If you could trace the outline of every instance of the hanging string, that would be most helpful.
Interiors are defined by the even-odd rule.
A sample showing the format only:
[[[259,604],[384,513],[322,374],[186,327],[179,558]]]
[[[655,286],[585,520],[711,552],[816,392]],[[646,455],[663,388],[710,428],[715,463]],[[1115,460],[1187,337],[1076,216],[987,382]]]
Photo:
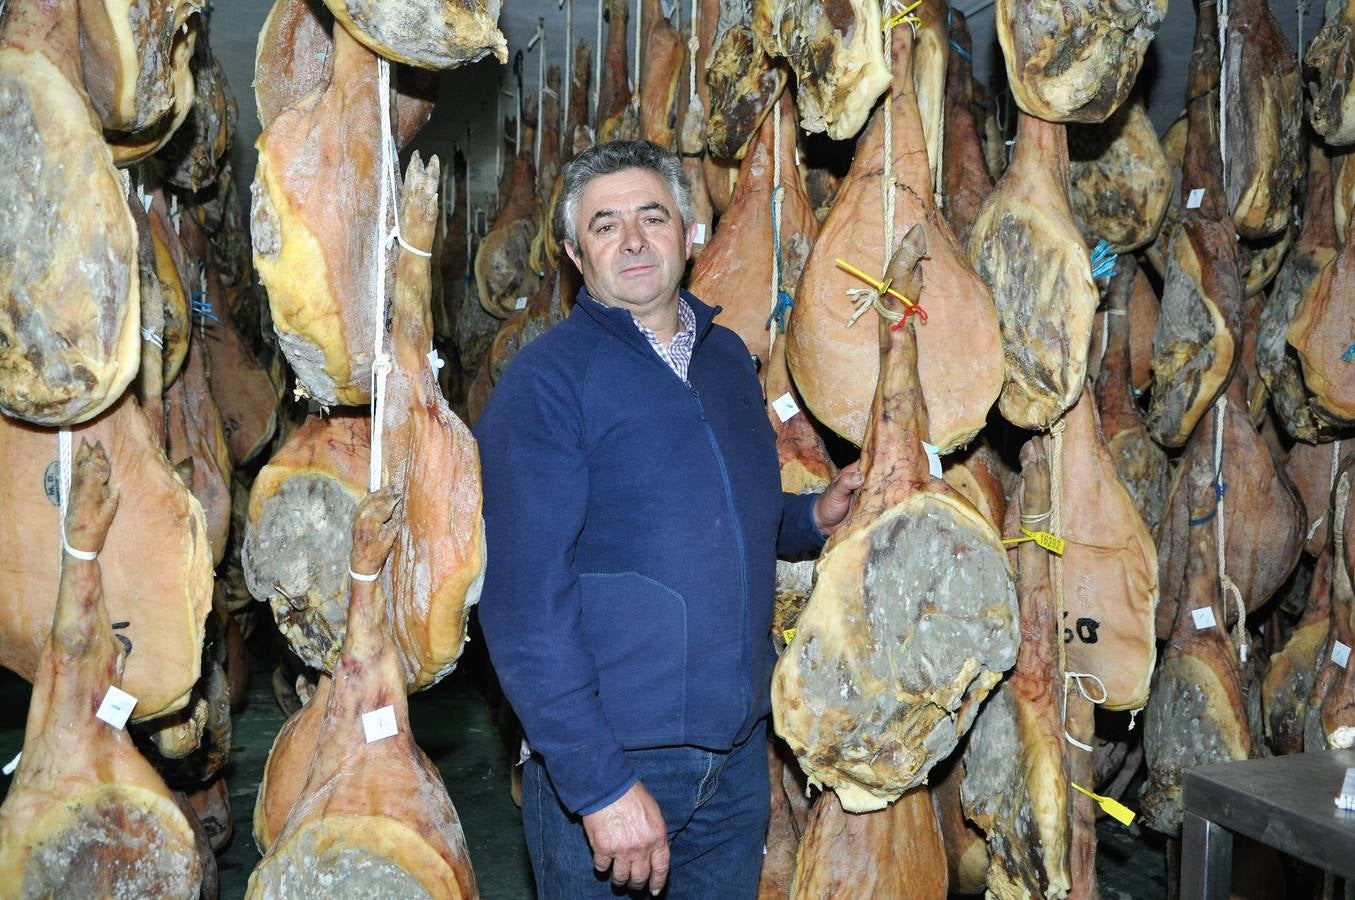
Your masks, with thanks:
[[[59,454],[58,496],[59,516],[59,530],[62,548],[67,555],[83,561],[92,561],[97,559],[97,551],[86,551],[73,548],[67,541],[66,528],[73,467],[72,436],[69,428],[61,428],[58,432]],[[58,572],[65,562],[59,561]]]
[[[1340,462],[1340,440],[1336,440],[1332,444],[1329,487],[1327,496],[1329,497],[1335,485]],[[1310,541],[1321,527],[1326,518],[1328,510],[1325,506],[1323,511],[1311,525],[1305,539]]]
[[[1220,75],[1219,88],[1219,145],[1225,203],[1228,203],[1227,133],[1227,118],[1226,113],[1228,77],[1228,71],[1226,55],[1226,43],[1229,20],[1229,0],[1217,0],[1217,10]]]
[[[1237,617],[1233,633],[1233,639],[1238,652],[1240,662],[1247,663],[1249,644],[1246,628],[1246,607],[1239,588],[1226,572],[1226,528],[1222,471],[1224,429],[1227,404],[1227,396],[1220,396],[1215,406],[1214,425],[1214,452],[1213,456],[1216,502],[1213,520],[1215,533],[1216,557],[1220,587],[1226,603],[1230,597],[1236,609]]]
[[[369,472],[369,491],[380,490],[383,478],[383,438],[386,377],[391,367],[391,361],[384,347],[385,319],[386,267],[388,235],[385,220],[388,210],[394,206],[389,175],[395,164],[391,151],[392,142],[388,140],[391,130],[389,105],[390,89],[389,62],[378,56],[378,102],[380,127],[381,167],[374,250],[378,258],[373,268],[373,308],[374,344],[371,376],[372,413]]]
[[[700,47],[700,42],[698,30],[698,5],[697,0],[691,0],[690,26],[690,32],[687,44],[688,48],[689,66],[688,86],[689,90],[689,107],[697,96],[696,72],[697,58]]]
[[[603,53],[603,17],[605,0],[597,0],[597,19],[596,40],[594,46],[594,66],[592,88],[592,96],[593,126],[595,133],[601,124],[599,119],[601,62]]]
[[[778,331],[785,326],[785,310],[780,310],[781,220],[781,210],[783,195],[781,168],[781,155],[782,133],[780,109],[780,100],[771,111],[773,126],[773,188],[771,194],[771,223],[773,242],[770,287],[770,309],[768,321],[769,334],[768,355],[774,347]]]
[[[641,88],[641,58],[643,0],[637,0],[635,15],[634,60],[633,95],[635,95],[637,110],[639,106],[639,96]]]
[[[539,42],[538,53],[538,86],[537,109],[537,125],[534,144],[533,164],[539,170],[542,145],[542,135],[545,129],[544,114],[544,99],[547,91],[546,72],[546,51],[544,17],[539,17],[537,32],[533,42]]]
[[[561,4],[564,8],[566,22],[565,31],[564,76],[563,89],[564,95],[561,105],[561,110],[565,123],[569,120],[570,100],[572,93],[572,60],[574,48],[573,0],[561,0]],[[573,136],[565,134],[567,128],[561,128],[560,143],[559,151],[562,155],[567,153],[567,148],[571,146]]]
[[[1064,738],[1067,742],[1086,752],[1094,752],[1094,747],[1083,742],[1072,736],[1067,729],[1067,721],[1068,699],[1070,686],[1075,686],[1082,697],[1095,705],[1103,704],[1109,696],[1103,681],[1097,675],[1090,673],[1068,672],[1064,671],[1063,683],[1061,721]],[[1087,691],[1084,682],[1094,682],[1099,688],[1102,695],[1098,698],[1092,697]],[[1062,645],[1062,635],[1058,635],[1059,644]]]

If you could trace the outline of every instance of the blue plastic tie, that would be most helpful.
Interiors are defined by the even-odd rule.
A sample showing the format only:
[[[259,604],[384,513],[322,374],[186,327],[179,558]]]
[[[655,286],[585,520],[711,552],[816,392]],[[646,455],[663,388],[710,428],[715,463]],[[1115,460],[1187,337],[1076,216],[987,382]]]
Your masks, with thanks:
[[[1118,259],[1118,254],[1111,251],[1110,246],[1105,240],[1099,240],[1092,252],[1090,260],[1092,278],[1098,280],[1114,276],[1117,272],[1116,266]]]
[[[1206,524],[1210,522],[1216,517],[1218,509],[1218,504],[1216,503],[1214,510],[1205,516],[1197,519],[1190,519],[1188,523],[1191,527]],[[1226,493],[1227,485],[1216,477],[1214,484],[1213,484],[1217,500],[1221,501]]]
[[[191,292],[191,307],[192,313],[212,321],[219,321],[219,319],[214,313],[211,303],[203,298],[203,292]]]
[[[1355,360],[1355,343],[1352,343],[1344,352],[1342,355],[1342,361],[1345,363],[1350,363]]]
[[[774,321],[779,331],[784,334],[786,327],[786,319],[789,312],[794,307],[794,300],[785,290],[779,290],[777,302],[767,320],[765,327],[770,328]]]
[[[778,285],[781,284],[781,254],[780,217],[777,202],[778,198],[784,196],[784,188],[779,186],[772,192],[771,201],[772,226],[774,241],[774,263],[778,277]],[[774,321],[780,333],[784,334],[786,326],[786,319],[790,309],[794,306],[793,298],[783,290],[778,290],[777,300],[766,321],[765,328],[770,329]]]

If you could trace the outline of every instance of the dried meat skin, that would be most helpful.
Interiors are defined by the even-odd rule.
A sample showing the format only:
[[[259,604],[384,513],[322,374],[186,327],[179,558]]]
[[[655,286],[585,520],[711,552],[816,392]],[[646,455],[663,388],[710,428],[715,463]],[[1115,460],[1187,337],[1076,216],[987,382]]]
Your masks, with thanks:
[[[753,0],[720,0],[719,14],[707,63],[706,76],[709,87],[708,99],[707,148],[713,156],[722,160],[741,160],[763,121],[785,88],[786,76],[783,69],[772,64],[755,37],[753,22]]]
[[[950,754],[971,723],[979,703],[1014,662],[1018,640],[1015,593],[1003,548],[990,523],[944,481],[930,477],[920,438],[926,431],[926,412],[917,378],[917,352],[910,321],[897,330],[881,319],[881,375],[860,463],[865,479],[851,514],[830,537],[817,563],[815,588],[773,676],[773,722],[811,780],[831,786],[848,812],[877,811],[923,781],[933,765]],[[926,302],[917,264],[925,249],[921,226],[913,226],[891,264],[895,284]]]
[[[326,5],[344,27],[373,51],[388,59],[425,69],[442,70],[474,62],[491,54],[501,64],[508,63],[507,42],[497,26],[500,2],[475,0],[325,0]]]
[[[944,198],[944,214],[961,246],[967,243],[971,227],[994,184],[984,162],[982,145],[975,115],[970,36],[964,14],[953,10],[950,23],[951,39],[946,78],[946,103],[944,117],[943,158],[941,194]]]
[[[0,222],[0,412],[32,423],[50,426],[77,424],[93,418],[113,404],[133,380],[139,368],[140,316],[137,232],[125,200],[127,194],[83,88],[78,65],[77,17],[73,0],[37,0],[8,8],[0,38],[0,155],[17,165],[0,183],[0,207],[7,211]]]
[[[1355,534],[1355,462],[1347,461],[1337,476],[1332,494],[1333,534],[1329,632],[1318,661],[1318,674],[1308,705],[1304,736],[1304,750],[1308,753],[1331,749],[1349,749],[1355,745],[1355,666],[1335,662],[1337,644],[1355,648],[1355,549],[1351,542]]]
[[[175,70],[187,63],[174,52],[176,39],[187,20],[201,12],[204,4],[197,0],[79,0],[80,50],[79,60],[84,84],[104,129],[114,132],[142,132],[159,125],[162,119],[173,114],[176,101],[176,82],[184,73]]]
[[[1278,755],[1304,751],[1304,730],[1314,686],[1323,665],[1323,652],[1327,649],[1331,620],[1330,611],[1334,554],[1325,550],[1317,560],[1303,615],[1281,650],[1271,656],[1263,683],[1262,698],[1266,737],[1271,750]]]
[[[1355,143],[1355,0],[1347,0],[1336,9],[1329,2],[1326,22],[1308,46],[1305,58],[1306,67],[1318,76],[1311,90],[1310,123],[1328,145],[1343,147]]]
[[[1026,113],[1054,122],[1101,122],[1117,109],[1133,86],[1147,50],[1165,16],[1167,0],[1113,0],[1109,3],[1081,0],[998,0],[994,14],[1008,78],[1015,100]]]
[[[1071,203],[1073,214],[1089,247],[1104,239],[1115,253],[1124,254],[1148,244],[1158,235],[1172,192],[1172,172],[1142,101],[1134,100],[1123,105],[1103,124],[1069,127]]]
[[[1355,306],[1351,303],[1355,294],[1355,229],[1350,229],[1339,253],[1329,261],[1308,285],[1295,309],[1286,334],[1287,340],[1301,363],[1304,383],[1311,394],[1311,407],[1316,418],[1343,431],[1355,424]]]

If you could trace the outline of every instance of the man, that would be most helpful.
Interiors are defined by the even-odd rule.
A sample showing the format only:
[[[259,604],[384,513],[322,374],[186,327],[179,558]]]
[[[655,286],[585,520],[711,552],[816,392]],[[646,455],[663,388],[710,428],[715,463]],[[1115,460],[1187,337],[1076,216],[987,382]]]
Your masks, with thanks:
[[[677,158],[644,141],[599,144],[564,169],[556,228],[585,282],[570,317],[524,348],[503,375],[476,429],[483,469],[488,565],[479,614],[492,660],[533,751],[523,774],[523,819],[537,886],[541,898],[613,897],[612,886],[659,893],[671,876],[670,897],[752,897],[756,894],[769,804],[765,741],[773,651],[770,634],[776,555],[813,553],[846,514],[860,477],[852,466],[819,497],[781,494],[774,440],[751,357],[738,336],[713,322],[718,311],[679,289],[694,232],[689,188]]]

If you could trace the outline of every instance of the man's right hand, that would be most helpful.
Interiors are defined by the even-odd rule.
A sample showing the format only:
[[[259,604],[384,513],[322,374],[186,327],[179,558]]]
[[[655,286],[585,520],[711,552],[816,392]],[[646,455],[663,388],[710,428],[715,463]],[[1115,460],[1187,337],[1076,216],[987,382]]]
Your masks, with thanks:
[[[663,889],[669,870],[670,857],[665,824],[657,803],[641,783],[637,782],[622,796],[607,807],[582,817],[585,832],[594,853],[594,866],[600,873],[611,869],[611,879],[616,885],[635,890],[643,889],[648,884],[650,893],[656,895]]]

